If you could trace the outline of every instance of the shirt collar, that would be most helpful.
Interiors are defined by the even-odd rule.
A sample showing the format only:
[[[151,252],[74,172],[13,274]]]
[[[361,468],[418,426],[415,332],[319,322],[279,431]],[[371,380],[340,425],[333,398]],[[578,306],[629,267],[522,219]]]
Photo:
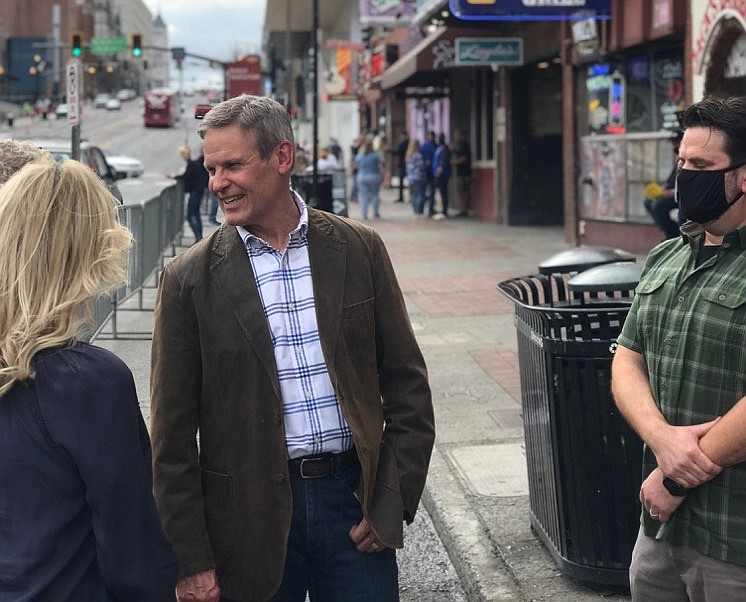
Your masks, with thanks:
[[[294,229],[289,234],[290,239],[300,238],[302,240],[306,237],[308,228],[308,208],[305,202],[295,191],[291,189],[292,197],[298,208],[300,214],[298,223]],[[243,240],[246,247],[253,246],[267,245],[266,241],[248,231],[244,226],[236,226],[236,229],[241,239]]]
[[[685,240],[693,250],[697,249],[704,234],[704,230],[702,226],[690,220],[681,226],[681,230]],[[746,225],[737,229],[727,232],[724,236],[721,244],[722,248],[739,247],[746,248]]]

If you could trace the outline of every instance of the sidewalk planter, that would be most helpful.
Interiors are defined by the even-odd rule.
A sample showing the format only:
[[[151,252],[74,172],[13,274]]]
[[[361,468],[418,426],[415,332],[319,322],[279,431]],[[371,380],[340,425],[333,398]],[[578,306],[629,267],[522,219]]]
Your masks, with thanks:
[[[569,274],[553,273],[516,278],[499,283],[497,288],[514,302],[517,335],[529,488],[531,527],[550,552],[563,573],[586,584],[628,590],[628,568],[639,525],[640,505],[637,497],[641,481],[642,443],[617,411],[610,392],[610,371],[617,338],[627,315],[640,270],[626,261],[609,266],[603,265],[571,278]]]

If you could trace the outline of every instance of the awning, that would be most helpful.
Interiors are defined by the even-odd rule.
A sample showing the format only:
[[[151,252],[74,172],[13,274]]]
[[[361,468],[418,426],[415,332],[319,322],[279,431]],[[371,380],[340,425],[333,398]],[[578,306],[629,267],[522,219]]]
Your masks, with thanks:
[[[466,28],[440,27],[426,37],[408,52],[400,58],[383,73],[381,81],[381,88],[385,90],[402,85],[422,86],[430,84],[435,85],[447,80],[449,71],[454,68],[463,67],[454,63],[455,51],[455,39],[463,37],[477,38],[494,37],[494,30],[481,28]]]

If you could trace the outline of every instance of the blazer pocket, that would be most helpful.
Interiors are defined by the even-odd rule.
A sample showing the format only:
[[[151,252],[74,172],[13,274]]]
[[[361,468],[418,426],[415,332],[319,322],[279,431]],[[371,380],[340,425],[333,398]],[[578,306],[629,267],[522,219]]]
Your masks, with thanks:
[[[342,319],[346,321],[363,319],[372,321],[374,313],[374,306],[375,298],[371,297],[371,298],[346,306],[342,308]]]
[[[207,530],[216,564],[216,568],[221,575],[227,573],[230,569],[234,555],[234,535],[233,496],[233,481],[231,476],[207,470],[201,468],[203,495]]]

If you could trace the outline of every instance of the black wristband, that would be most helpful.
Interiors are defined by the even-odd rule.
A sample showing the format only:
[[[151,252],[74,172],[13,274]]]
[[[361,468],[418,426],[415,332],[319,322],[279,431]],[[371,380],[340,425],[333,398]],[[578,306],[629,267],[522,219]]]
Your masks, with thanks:
[[[669,477],[665,476],[663,480],[663,485],[672,496],[681,497],[686,496],[690,490],[682,486]]]

